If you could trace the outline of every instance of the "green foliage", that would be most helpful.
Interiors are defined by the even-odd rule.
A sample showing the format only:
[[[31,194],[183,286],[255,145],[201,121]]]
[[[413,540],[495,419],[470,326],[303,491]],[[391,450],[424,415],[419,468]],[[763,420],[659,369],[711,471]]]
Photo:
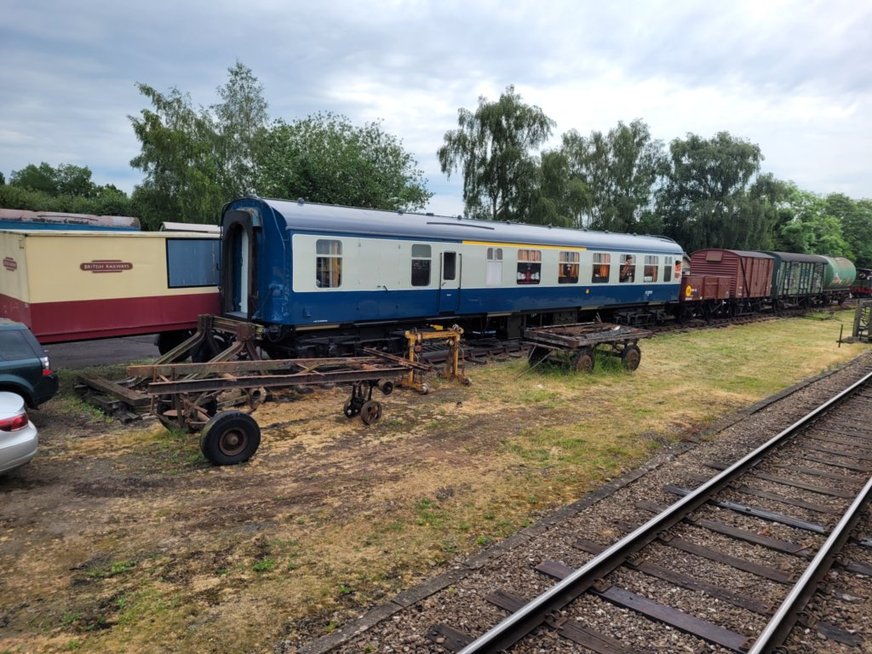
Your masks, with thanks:
[[[47,211],[77,213],[100,215],[135,215],[130,198],[123,192],[110,185],[97,188],[96,195],[92,197],[80,197],[68,195],[53,196],[43,191],[38,191],[10,184],[0,185],[0,206],[8,208],[21,209],[35,211]]]
[[[9,184],[34,191],[41,192],[54,197],[61,196],[71,196],[89,198],[96,196],[98,188],[91,180],[92,171],[88,168],[69,164],[64,164],[54,167],[43,161],[39,166],[31,164],[18,171],[12,171]]]
[[[627,125],[621,122],[606,134],[594,130],[587,139],[574,130],[564,134],[562,150],[568,158],[571,178],[583,180],[589,193],[589,202],[582,212],[575,215],[577,226],[588,226],[594,229],[621,232],[640,232],[657,226],[657,221],[653,220],[653,189],[656,182],[667,170],[668,166],[662,143],[652,138],[647,124],[637,119]]]
[[[847,256],[853,260],[857,266],[867,268],[872,267],[872,200],[865,200],[855,201],[842,194],[831,194],[825,198],[825,209],[828,215],[838,218],[841,224],[842,234],[849,250]]]
[[[546,141],[556,123],[538,107],[525,104],[513,86],[509,86],[496,102],[490,102],[483,96],[479,98],[479,106],[474,113],[464,108],[458,109],[458,129],[445,132],[444,144],[437,152],[442,171],[449,176],[455,171],[461,171],[463,178],[463,198],[467,212],[471,217],[526,222],[531,214],[531,202],[536,195],[534,186],[538,177],[539,162],[531,151]]]
[[[265,197],[304,198],[309,201],[394,210],[409,210],[423,208],[431,196],[426,187],[422,171],[417,168],[417,161],[403,149],[401,140],[383,131],[378,121],[360,127],[352,125],[346,117],[330,113],[320,113],[289,123],[278,120],[269,131],[262,133],[262,145],[257,150],[257,192]]]
[[[658,197],[658,210],[662,216],[665,233],[683,245],[688,252],[705,247],[721,247],[745,249],[759,249],[761,240],[771,231],[775,213],[771,208],[777,203],[780,186],[771,178],[755,186],[752,193],[752,181],[759,172],[762,156],[759,146],[721,131],[710,140],[690,133],[686,139],[674,139],[670,145],[671,166],[665,184]]]
[[[262,96],[262,88],[248,68],[238,63],[228,70],[228,82],[217,91],[223,101],[207,109],[193,107],[190,96],[173,87],[166,95],[145,84],[136,84],[139,90],[150,102],[153,108],[141,110],[140,118],[129,116],[135,133],[141,144],[141,153],[131,161],[131,165],[142,170],[145,176],[142,184],[135,189],[132,201],[145,226],[153,227],[165,220],[211,223],[217,222],[222,204],[251,189],[254,153],[260,132],[266,125],[266,103]]]
[[[537,186],[530,207],[529,222],[535,224],[546,224],[564,227],[581,227],[579,216],[590,206],[591,198],[589,188],[584,180],[570,174],[569,159],[563,151],[548,151],[541,155]]]
[[[782,212],[782,221],[776,239],[777,249],[794,252],[853,257],[851,249],[842,232],[842,221],[830,212],[830,202],[812,193],[791,186],[785,208]]]

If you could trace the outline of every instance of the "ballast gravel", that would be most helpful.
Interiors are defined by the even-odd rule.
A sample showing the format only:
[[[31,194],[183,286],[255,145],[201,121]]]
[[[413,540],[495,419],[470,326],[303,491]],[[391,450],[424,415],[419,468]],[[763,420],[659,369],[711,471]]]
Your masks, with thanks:
[[[534,569],[543,561],[558,561],[573,568],[581,566],[592,557],[574,545],[580,538],[606,546],[651,518],[651,504],[666,506],[677,499],[663,488],[669,484],[691,489],[716,472],[711,466],[731,463],[764,442],[849,383],[870,371],[872,356],[867,355],[794,391],[784,398],[756,408],[693,445],[684,444],[658,454],[648,465],[649,471],[604,496],[582,500],[467,561],[459,561],[442,569],[441,580],[410,589],[367,615],[363,606],[360,619],[325,637],[301,625],[276,650],[285,654],[442,653],[448,650],[429,636],[432,627],[441,623],[475,638],[508,616],[484,597],[500,589],[527,601],[556,583]],[[790,652],[872,652],[872,580],[836,566],[827,575],[825,586],[810,602],[808,624],[795,628],[787,643]],[[589,592],[561,611],[555,624],[574,622],[615,639],[633,652],[724,652],[728,650],[668,626],[642,618]],[[680,588],[633,569],[621,568],[606,579],[610,583],[750,637],[762,630],[768,617],[697,591]],[[665,566],[775,606],[789,586],[656,542],[632,559]],[[684,522],[667,534],[797,576],[801,573],[807,560],[729,538]],[[708,504],[692,514],[696,520],[712,520],[805,546],[814,552],[824,537],[779,523],[765,522]],[[733,501],[815,522],[830,523],[832,519],[817,512],[730,489],[723,495]],[[588,651],[560,635],[554,626],[541,626],[534,641],[519,643],[510,651],[524,653]],[[764,463],[759,470],[825,488],[841,488],[839,482],[799,471],[785,451],[779,464]],[[749,477],[746,484],[757,489],[835,507],[846,501]],[[872,549],[852,542],[839,559],[872,565]],[[863,428],[856,414],[837,429],[860,429],[872,437],[872,402]],[[846,646],[826,636],[819,623],[855,638],[858,644]],[[872,521],[868,508],[856,533],[872,539]],[[824,470],[826,466],[802,459],[801,467]],[[845,470],[844,477],[862,479],[862,474]]]

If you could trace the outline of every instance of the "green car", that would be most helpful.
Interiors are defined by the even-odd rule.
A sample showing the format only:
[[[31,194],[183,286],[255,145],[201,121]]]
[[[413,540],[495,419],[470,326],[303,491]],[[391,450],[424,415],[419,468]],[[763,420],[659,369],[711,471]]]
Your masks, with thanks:
[[[7,391],[19,394],[30,408],[35,408],[55,395],[58,390],[58,375],[51,370],[48,355],[25,324],[0,319],[0,391]]]

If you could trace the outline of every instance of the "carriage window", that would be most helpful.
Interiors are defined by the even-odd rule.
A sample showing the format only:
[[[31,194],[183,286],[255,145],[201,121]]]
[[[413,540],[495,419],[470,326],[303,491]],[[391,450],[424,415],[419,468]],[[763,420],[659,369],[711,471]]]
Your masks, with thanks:
[[[578,283],[580,254],[577,252],[561,251],[559,254],[559,259],[558,282],[562,284],[569,283]]]
[[[489,247],[487,251],[486,286],[499,286],[502,282],[502,268],[503,252],[502,248],[497,248]]]
[[[671,282],[672,265],[672,261],[670,257],[666,257],[664,260],[663,275],[663,282]]]
[[[321,288],[332,288],[339,287],[341,283],[342,245],[340,241],[336,240],[324,240],[318,239],[316,243],[316,285]]]
[[[659,261],[659,257],[655,256],[647,255],[644,258],[644,282],[656,282],[658,273]]]
[[[635,278],[635,255],[625,254],[621,256],[621,261],[619,278],[619,282],[622,283],[633,282]]]
[[[608,283],[610,271],[610,254],[606,253],[593,253],[593,267],[591,281],[593,283]]]
[[[413,244],[411,254],[412,258],[411,263],[411,282],[412,286],[429,286],[431,274],[431,246],[420,244]]]
[[[169,288],[177,288],[214,286],[218,284],[219,252],[220,242],[216,239],[168,239],[166,241],[167,265],[167,284]]]
[[[521,249],[518,252],[517,275],[517,284],[539,284],[541,279],[541,250]]]
[[[443,252],[443,263],[442,280],[456,280],[456,252]]]
[[[706,262],[721,262],[723,257],[723,252],[719,250],[713,250],[707,252],[705,256]]]

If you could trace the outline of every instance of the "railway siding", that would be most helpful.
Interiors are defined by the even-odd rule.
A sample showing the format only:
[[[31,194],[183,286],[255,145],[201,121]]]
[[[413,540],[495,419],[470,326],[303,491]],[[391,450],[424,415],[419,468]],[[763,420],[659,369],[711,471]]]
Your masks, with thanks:
[[[834,524],[830,509],[847,503],[848,487],[869,477],[868,450],[852,443],[843,450],[846,432],[856,434],[857,424],[870,425],[868,398],[861,398],[856,413],[841,412],[839,416],[814,425],[809,452],[798,453],[799,444],[790,445],[719,499],[720,504],[706,504],[694,514],[692,522],[675,526],[597,589],[551,619],[542,630],[550,651],[576,651],[580,641],[597,651],[696,650],[703,642],[685,631],[703,633],[718,651],[743,651],[749,635],[759,633],[774,608],[824,539],[823,532]],[[448,575],[411,595],[421,597],[417,603],[386,612],[387,621],[370,615],[324,639],[306,644],[284,643],[287,652],[427,651],[440,652],[463,645],[463,635],[481,634],[523,603],[553,586],[553,576],[560,577],[590,561],[601,548],[642,524],[657,510],[706,479],[727,461],[752,448],[834,393],[834,389],[872,370],[872,359],[868,355],[845,368],[794,387],[724,421],[694,445],[689,443],[566,508]],[[871,570],[869,542],[853,541],[828,577],[829,585],[812,601],[816,612],[831,616],[795,633],[801,651],[830,651],[839,643],[872,642],[869,620],[858,617],[869,610],[869,588],[858,575]],[[734,512],[735,504],[795,518],[762,526],[758,518]],[[674,623],[672,628],[639,618],[640,610]],[[870,525],[867,513],[860,531],[868,539]],[[512,651],[537,651],[535,646],[521,643]],[[787,477],[795,484],[790,487],[778,482]]]

